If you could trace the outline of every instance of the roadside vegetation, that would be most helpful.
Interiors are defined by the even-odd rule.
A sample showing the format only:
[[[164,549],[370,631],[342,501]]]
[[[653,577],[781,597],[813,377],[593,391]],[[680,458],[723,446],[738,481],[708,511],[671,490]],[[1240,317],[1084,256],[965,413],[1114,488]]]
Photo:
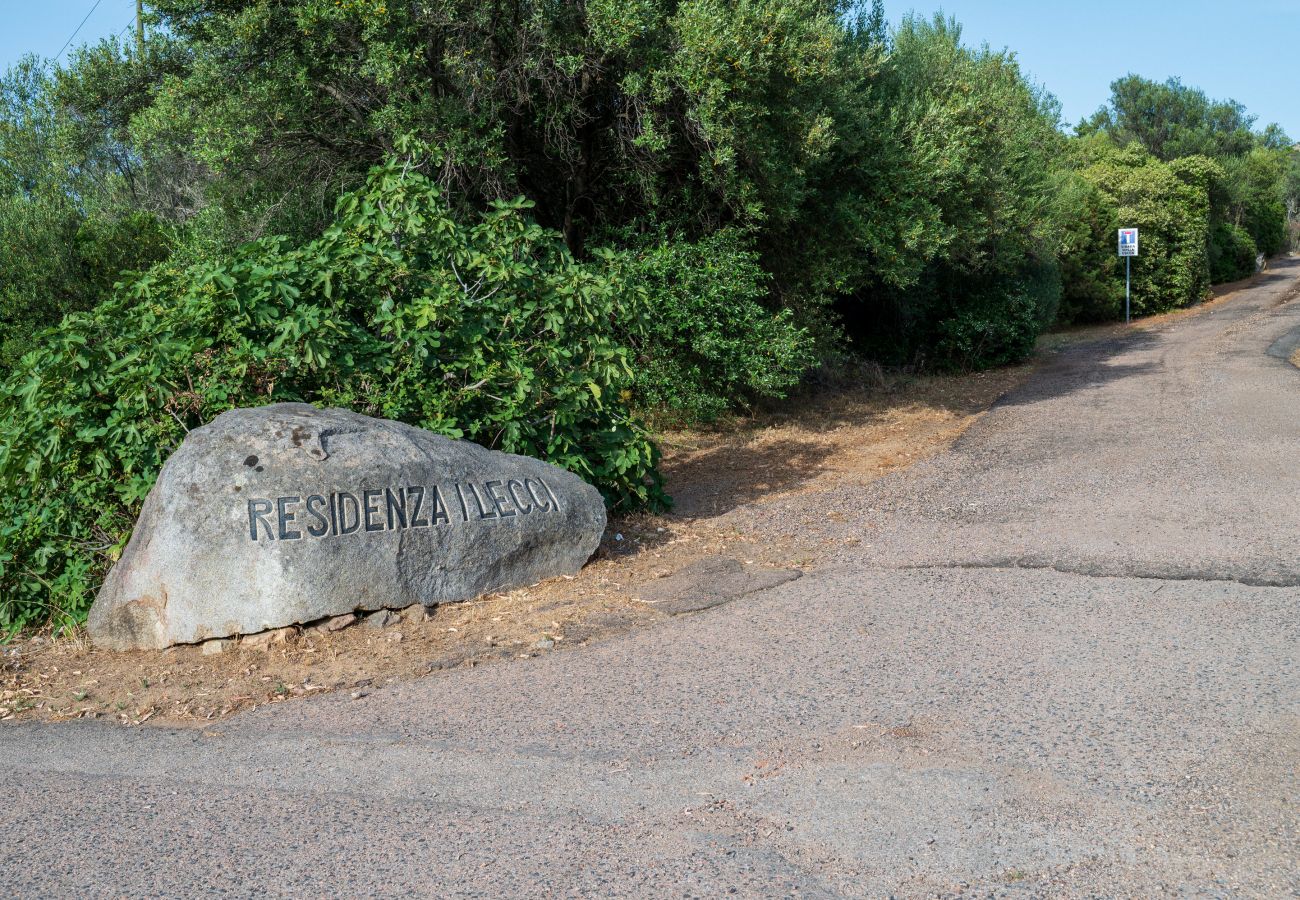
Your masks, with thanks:
[[[186,432],[231,407],[294,399],[341,405],[562,464],[598,485],[615,511],[665,507],[657,448],[647,425],[698,426],[787,394],[810,376],[860,361],[934,372],[975,371],[1024,360],[1047,327],[1122,317],[1123,271],[1114,246],[1118,226],[1140,227],[1143,253],[1134,269],[1133,308],[1139,316],[1199,304],[1212,284],[1251,275],[1258,259],[1285,250],[1300,201],[1300,163],[1287,135],[1181,82],[1120,78],[1097,114],[1068,128],[1052,95],[1025,77],[1011,52],[965,46],[955,21],[912,17],[887,29],[882,8],[827,0],[589,0],[584,4],[451,0],[155,0],[146,41],[82,47],[62,67],[30,57],[0,79],[0,629],[82,620],[161,465]]]

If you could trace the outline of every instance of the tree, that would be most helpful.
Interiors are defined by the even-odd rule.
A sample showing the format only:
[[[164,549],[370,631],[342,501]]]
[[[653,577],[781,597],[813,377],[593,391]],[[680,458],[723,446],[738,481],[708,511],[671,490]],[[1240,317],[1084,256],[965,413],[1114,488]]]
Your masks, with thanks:
[[[1236,100],[1211,101],[1202,90],[1183,85],[1179,78],[1156,82],[1131,74],[1112,83],[1110,102],[1078,127],[1079,134],[1105,131],[1121,146],[1135,141],[1158,159],[1168,161],[1185,156],[1202,155],[1214,158],[1244,154],[1254,146],[1256,139],[1250,128],[1255,121]]]
[[[886,205],[892,232],[904,235],[890,253],[891,266],[876,266],[867,287],[839,305],[849,330],[869,352],[901,363],[927,358],[939,366],[980,367],[1021,359],[1030,351],[1037,333],[1055,318],[1060,288],[1056,259],[1062,228],[1053,213],[1053,171],[1066,143],[1058,129],[1059,109],[1053,96],[1027,82],[1012,54],[963,47],[959,25],[938,15],[934,19],[905,18],[893,36],[876,88],[883,108],[888,111],[888,136],[902,149],[903,166]]]
[[[132,164],[118,146],[116,154],[104,140],[92,137],[92,128],[59,98],[59,78],[49,65],[29,56],[0,78],[0,372],[7,368],[30,346],[35,334],[59,321],[68,312],[89,309],[104,297],[123,270],[144,267],[166,255],[166,237],[156,217],[136,206],[124,183]]]

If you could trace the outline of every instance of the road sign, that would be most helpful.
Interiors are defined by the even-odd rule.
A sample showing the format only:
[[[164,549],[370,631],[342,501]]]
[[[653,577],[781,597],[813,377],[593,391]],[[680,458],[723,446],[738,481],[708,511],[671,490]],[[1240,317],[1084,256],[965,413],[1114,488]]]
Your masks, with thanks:
[[[1137,257],[1139,253],[1139,232],[1137,228],[1120,228],[1118,232],[1118,256],[1125,258],[1126,266],[1125,320],[1128,324],[1131,320],[1131,262],[1133,257]]]

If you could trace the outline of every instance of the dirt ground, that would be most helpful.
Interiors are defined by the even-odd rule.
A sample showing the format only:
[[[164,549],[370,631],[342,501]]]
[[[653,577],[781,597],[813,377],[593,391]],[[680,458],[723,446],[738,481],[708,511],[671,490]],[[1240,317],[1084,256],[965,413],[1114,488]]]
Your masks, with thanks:
[[[657,581],[702,560],[723,558],[759,569],[801,570],[817,565],[822,549],[785,535],[742,533],[725,516],[739,507],[777,502],[788,495],[858,486],[945,449],[1002,395],[1028,376],[1033,365],[959,376],[908,377],[865,368],[754,414],[702,431],[670,431],[660,435],[667,486],[676,503],[671,513],[613,517],[598,552],[580,573],[470,602],[404,610],[385,625],[367,618],[333,632],[321,627],[284,629],[283,640],[261,647],[231,641],[220,654],[205,654],[203,646],[180,646],[161,652],[116,653],[93,649],[83,634],[59,638],[37,635],[0,647],[0,721],[34,717],[43,719],[108,718],[130,725],[147,722],[202,725],[248,707],[283,702],[322,691],[347,691],[358,699],[376,686],[456,667],[490,664],[557,651],[663,620],[667,614],[638,595]],[[1221,287],[1207,304],[1128,325],[1110,324],[1057,331],[1040,339],[1040,355],[1074,342],[1102,339],[1212,310],[1249,281]]]

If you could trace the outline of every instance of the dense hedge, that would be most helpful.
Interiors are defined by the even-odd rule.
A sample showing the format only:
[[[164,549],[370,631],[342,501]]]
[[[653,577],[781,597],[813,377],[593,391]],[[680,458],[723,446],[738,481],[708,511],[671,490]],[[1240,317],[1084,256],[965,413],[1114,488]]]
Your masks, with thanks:
[[[769,277],[740,233],[727,229],[693,243],[678,239],[654,239],[622,254],[617,261],[624,281],[644,292],[650,314],[625,336],[635,354],[637,402],[663,422],[708,423],[729,410],[745,407],[758,399],[782,397],[817,360],[809,332],[797,326],[789,310],[774,313],[764,307]]]
[[[1210,275],[1213,282],[1219,283],[1232,281],[1247,277],[1255,272],[1258,250],[1254,241],[1246,229],[1234,224],[1220,221],[1215,223],[1210,235],[1209,254]]]

